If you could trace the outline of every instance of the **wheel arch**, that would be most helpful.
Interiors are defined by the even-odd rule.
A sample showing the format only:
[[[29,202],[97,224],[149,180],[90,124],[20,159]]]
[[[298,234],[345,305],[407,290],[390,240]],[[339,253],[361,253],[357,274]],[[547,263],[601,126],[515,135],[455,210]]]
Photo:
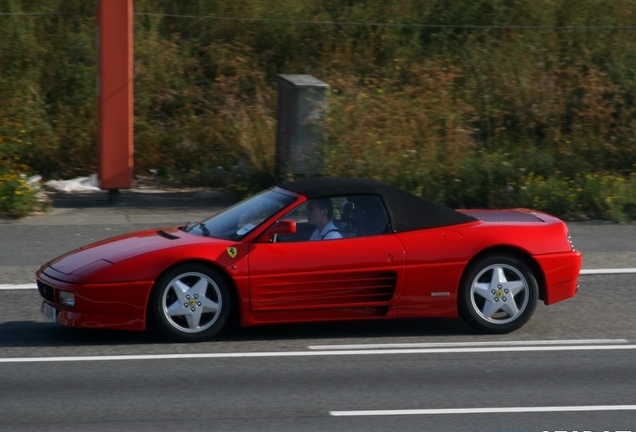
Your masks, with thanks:
[[[538,287],[538,299],[545,302],[545,295],[546,285],[544,273],[535,259],[527,252],[518,248],[510,246],[494,246],[481,251],[470,259],[464,268],[461,279],[461,283],[465,281],[466,274],[468,270],[474,262],[486,256],[500,254],[511,255],[524,262],[534,273]]]
[[[152,293],[156,288],[157,281],[165,274],[174,268],[181,265],[188,264],[200,264],[208,267],[216,271],[224,280],[228,285],[231,297],[231,304],[230,317],[227,324],[231,324],[240,322],[241,310],[240,301],[237,287],[225,268],[213,262],[203,259],[194,259],[188,259],[176,262],[166,268],[160,273],[156,277],[148,294],[145,307],[146,309],[144,314],[147,326],[148,323],[149,305]]]

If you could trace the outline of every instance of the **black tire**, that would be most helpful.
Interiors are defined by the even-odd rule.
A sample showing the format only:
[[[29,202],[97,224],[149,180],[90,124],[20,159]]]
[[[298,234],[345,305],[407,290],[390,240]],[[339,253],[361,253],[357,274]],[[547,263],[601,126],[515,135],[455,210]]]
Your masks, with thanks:
[[[463,277],[460,285],[458,303],[460,317],[468,324],[483,333],[497,334],[508,333],[516,330],[526,324],[533,314],[536,307],[538,296],[538,286],[536,278],[531,268],[520,259],[512,255],[501,254],[485,256],[470,264]]]
[[[154,328],[171,339],[183,342],[196,342],[210,339],[224,327],[229,317],[231,308],[231,298],[230,291],[224,278],[215,269],[200,263],[185,263],[174,267],[162,275],[155,283],[149,302],[149,319]]]

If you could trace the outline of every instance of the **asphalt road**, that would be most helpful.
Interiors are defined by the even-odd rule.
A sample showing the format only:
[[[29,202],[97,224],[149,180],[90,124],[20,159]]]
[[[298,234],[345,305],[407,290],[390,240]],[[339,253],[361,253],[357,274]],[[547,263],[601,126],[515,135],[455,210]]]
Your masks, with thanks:
[[[401,430],[416,431],[636,431],[636,328],[633,274],[582,276],[579,294],[573,299],[548,307],[540,305],[530,323],[515,333],[502,336],[479,336],[458,320],[420,320],[268,326],[233,330],[208,343],[172,345],[145,333],[69,329],[43,321],[39,312],[40,298],[35,290],[0,290],[3,317],[0,323],[0,431],[160,430],[369,431]],[[204,196],[174,199],[162,194],[139,204],[131,196],[112,207],[100,198],[71,197],[50,215],[0,222],[0,284],[33,283],[32,271],[49,259],[82,244],[131,230],[196,220],[222,207],[219,200]],[[636,225],[584,223],[569,225],[576,246],[585,253],[585,268],[636,267]]]
[[[383,431],[391,429],[415,431],[453,431],[636,430],[636,322],[633,318],[633,275],[583,276],[577,298],[548,307],[540,306],[530,323],[515,333],[503,336],[480,336],[456,320],[421,320],[273,326],[234,330],[213,341],[197,344],[170,344],[144,333],[69,329],[41,321],[36,291],[0,291],[0,300],[8,312],[0,328],[0,431],[164,430]],[[433,413],[406,415],[333,416],[333,411],[379,410],[492,409],[565,406],[586,407],[583,412]],[[598,406],[632,406],[624,411],[597,410]]]

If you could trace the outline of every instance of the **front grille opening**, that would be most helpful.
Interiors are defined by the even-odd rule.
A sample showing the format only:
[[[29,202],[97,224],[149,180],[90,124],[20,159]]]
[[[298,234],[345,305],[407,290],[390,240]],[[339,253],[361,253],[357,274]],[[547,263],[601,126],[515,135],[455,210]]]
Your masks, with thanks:
[[[46,300],[54,303],[55,301],[55,291],[53,287],[40,281],[41,280],[37,280],[37,284],[38,290],[41,296]]]

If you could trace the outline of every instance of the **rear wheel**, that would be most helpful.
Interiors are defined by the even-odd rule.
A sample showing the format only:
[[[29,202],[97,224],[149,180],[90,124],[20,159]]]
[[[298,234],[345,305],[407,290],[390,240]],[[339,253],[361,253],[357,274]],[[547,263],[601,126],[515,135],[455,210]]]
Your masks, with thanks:
[[[162,334],[179,341],[190,342],[206,340],[218,333],[224,326],[229,316],[231,299],[229,289],[223,277],[215,270],[205,265],[197,263],[189,263],[177,266],[167,272],[157,280],[150,299],[149,312],[151,320]]]
[[[538,294],[538,285],[532,270],[520,259],[511,255],[490,255],[482,258],[470,265],[462,279],[459,295],[459,309],[460,315],[464,321],[476,329],[486,333],[509,333],[521,327],[531,318],[536,306]]]

